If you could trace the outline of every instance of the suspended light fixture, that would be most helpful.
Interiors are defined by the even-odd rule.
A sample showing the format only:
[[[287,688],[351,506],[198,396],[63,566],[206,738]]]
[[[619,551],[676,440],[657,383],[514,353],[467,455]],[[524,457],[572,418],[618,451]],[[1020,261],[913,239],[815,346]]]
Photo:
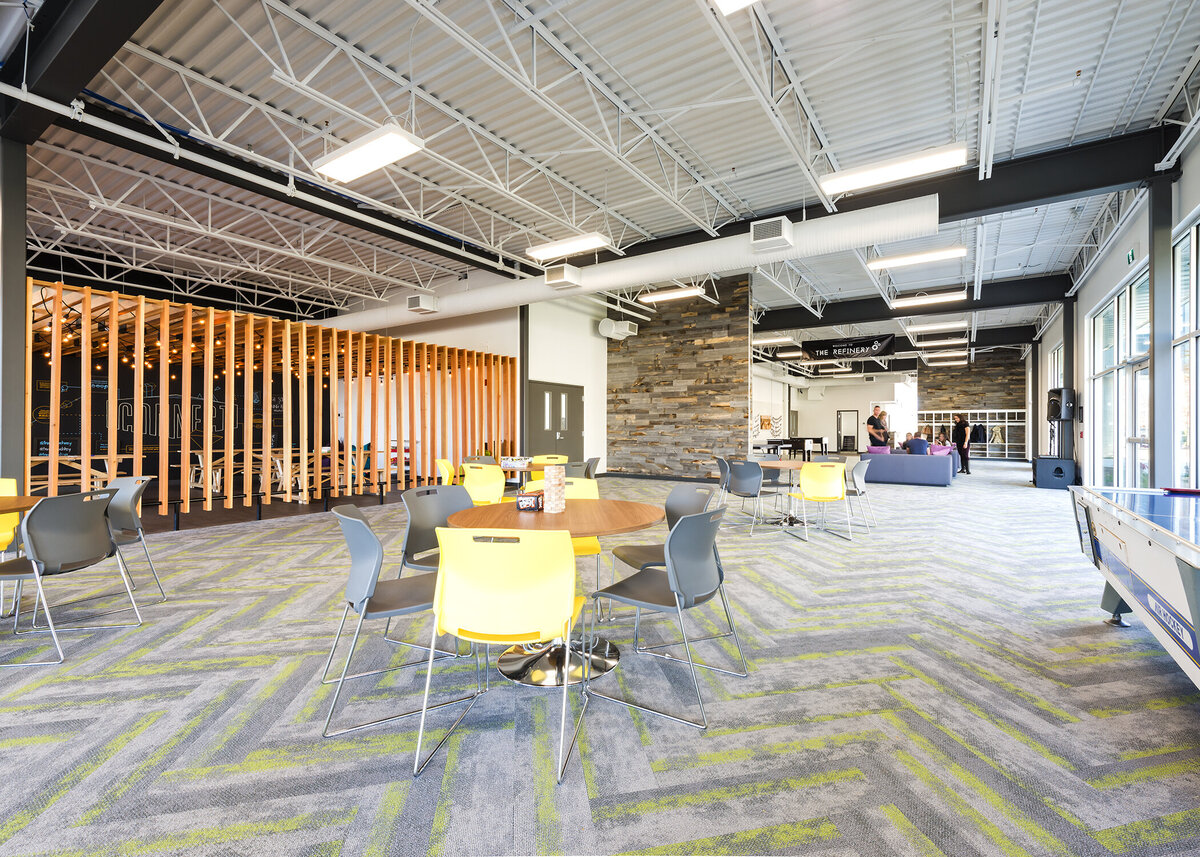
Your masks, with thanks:
[[[964,166],[967,161],[967,146],[961,142],[853,169],[839,171],[828,174],[819,180],[820,187],[828,194],[839,194],[894,182]]]
[[[393,122],[389,122],[365,135],[314,161],[313,166],[314,170],[336,181],[348,182],[395,162],[425,148],[424,141],[403,129]]]
[[[956,360],[936,362],[929,362],[927,365],[931,367],[940,367],[963,366],[968,365],[969,361],[964,359],[965,360]]]
[[[832,366],[830,367],[824,367],[817,370],[819,374],[830,374],[849,373],[853,371],[852,367],[836,366]]]
[[[965,320],[956,321],[934,322],[907,326],[908,333],[928,333],[964,329],[968,327],[968,322]]]
[[[941,339],[935,339],[920,341],[914,341],[913,345],[918,348],[943,347],[949,346],[964,345],[968,344],[968,338],[964,336],[962,337],[949,337]]]
[[[664,301],[668,301],[698,296],[704,294],[704,289],[699,287],[689,287],[685,288],[652,292],[639,296],[637,300],[642,303],[653,304]]]
[[[756,346],[763,346],[783,344],[791,342],[793,338],[786,336],[777,336],[773,337],[758,338],[753,340],[752,344]]]
[[[568,257],[591,250],[604,248],[611,249],[612,245],[607,236],[598,232],[592,232],[556,241],[531,246],[524,251],[532,258],[538,261],[543,261]]]
[[[927,359],[932,360],[945,358],[968,357],[969,351],[965,349],[960,349],[956,350],[951,350],[929,353],[924,355]]]
[[[878,270],[962,258],[966,256],[967,249],[964,245],[942,249],[894,256],[877,257],[868,261],[867,267],[872,270]]]
[[[716,6],[723,15],[727,16],[735,12],[748,7],[753,4],[757,0],[714,0]]]
[[[966,300],[968,293],[964,290],[953,290],[955,291],[931,292],[933,293],[920,292],[895,298],[892,302],[892,308],[903,308],[931,304],[945,303]]]

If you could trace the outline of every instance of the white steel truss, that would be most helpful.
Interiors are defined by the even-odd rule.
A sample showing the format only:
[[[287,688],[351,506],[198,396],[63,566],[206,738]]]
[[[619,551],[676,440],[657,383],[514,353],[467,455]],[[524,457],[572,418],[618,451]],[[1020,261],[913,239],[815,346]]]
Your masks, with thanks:
[[[801,271],[790,260],[756,267],[753,273],[820,318],[829,301]]]

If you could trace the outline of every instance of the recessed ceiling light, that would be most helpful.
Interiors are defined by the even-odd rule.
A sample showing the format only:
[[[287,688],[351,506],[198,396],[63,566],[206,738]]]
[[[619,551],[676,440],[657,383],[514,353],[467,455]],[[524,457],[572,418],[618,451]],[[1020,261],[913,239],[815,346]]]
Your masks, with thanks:
[[[962,290],[927,293],[920,292],[895,298],[892,302],[892,308],[904,308],[914,306],[953,302],[967,299],[967,292]]]
[[[953,259],[966,257],[967,249],[964,245],[950,248],[900,255],[874,258],[868,261],[867,267],[872,270],[879,270]]]
[[[702,295],[705,289],[698,287],[690,287],[680,289],[659,291],[645,294],[638,297],[639,302],[651,304],[663,301],[667,301]]]
[[[965,165],[967,161],[967,148],[965,144],[956,143],[945,146],[857,168],[830,173],[819,180],[820,187],[828,194],[837,194],[890,183],[946,170]]]
[[[540,261],[569,257],[581,253],[596,249],[611,247],[610,241],[604,234],[597,232],[592,232],[556,241],[549,242],[527,248],[525,253],[534,259]]]
[[[424,141],[393,123],[388,123],[320,158],[313,162],[313,169],[339,182],[348,182],[403,158],[424,148]]]

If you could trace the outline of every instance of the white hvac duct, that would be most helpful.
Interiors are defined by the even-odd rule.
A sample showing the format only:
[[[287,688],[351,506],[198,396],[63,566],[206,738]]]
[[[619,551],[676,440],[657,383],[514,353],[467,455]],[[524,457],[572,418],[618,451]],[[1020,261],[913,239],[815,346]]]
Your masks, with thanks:
[[[563,291],[546,285],[544,277],[516,280],[472,290],[438,294],[437,314],[417,315],[400,303],[321,320],[327,326],[356,330],[375,330],[431,320],[496,310],[575,295],[667,282],[676,279],[751,270],[755,266],[821,255],[936,234],[938,227],[938,195],[930,195],[846,213],[829,215],[792,225],[793,246],[764,252],[753,250],[749,233],[717,239],[582,267],[580,288]]]

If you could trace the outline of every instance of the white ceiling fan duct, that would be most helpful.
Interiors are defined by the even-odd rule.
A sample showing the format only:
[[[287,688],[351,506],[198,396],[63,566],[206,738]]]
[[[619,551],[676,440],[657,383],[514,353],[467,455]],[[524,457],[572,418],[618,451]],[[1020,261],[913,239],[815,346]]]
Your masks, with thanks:
[[[754,250],[750,232],[592,265],[579,269],[579,289],[571,294],[584,294],[668,282],[672,280],[750,270],[759,265],[852,250],[872,245],[929,236],[938,233],[938,195],[930,195],[850,212],[834,214],[792,224],[792,246],[764,252]],[[544,276],[451,293],[439,292],[438,317],[443,318],[501,309],[563,297],[561,291],[547,284]],[[334,327],[358,330],[374,330],[418,322],[422,318],[399,304],[324,319],[322,323]]]

